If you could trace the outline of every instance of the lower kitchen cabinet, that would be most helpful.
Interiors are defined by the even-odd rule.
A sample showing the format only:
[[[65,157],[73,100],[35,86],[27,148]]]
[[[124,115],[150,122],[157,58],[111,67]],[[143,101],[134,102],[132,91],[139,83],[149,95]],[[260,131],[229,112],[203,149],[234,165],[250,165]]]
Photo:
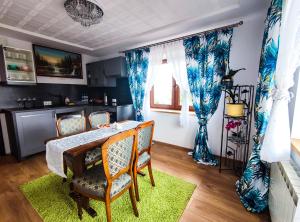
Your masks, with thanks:
[[[135,120],[135,114],[134,109],[132,103],[131,105],[117,106],[116,109],[116,121],[118,122],[126,120]]]
[[[9,132],[11,150],[13,155],[19,160],[22,160],[23,158],[39,152],[45,151],[45,144],[44,144],[47,139],[52,138],[56,136],[55,114],[55,110],[44,110],[42,111],[24,112],[10,113],[8,117],[8,127],[10,128]]]
[[[127,120],[134,120],[135,114],[132,103],[128,105],[114,106],[92,106],[90,105],[80,106],[53,108],[25,110],[12,109],[4,110],[10,147],[12,153],[19,161],[31,155],[44,151],[46,150],[45,141],[49,139],[57,136],[56,129],[56,119],[65,115],[76,114],[83,114],[87,116],[92,112],[101,111],[110,113],[111,123]]]
[[[135,120],[135,114],[134,109],[132,104],[127,104],[129,105],[110,106],[93,106],[93,112],[101,111],[106,112],[108,112],[110,115],[110,121],[111,123],[118,122],[126,120]]]

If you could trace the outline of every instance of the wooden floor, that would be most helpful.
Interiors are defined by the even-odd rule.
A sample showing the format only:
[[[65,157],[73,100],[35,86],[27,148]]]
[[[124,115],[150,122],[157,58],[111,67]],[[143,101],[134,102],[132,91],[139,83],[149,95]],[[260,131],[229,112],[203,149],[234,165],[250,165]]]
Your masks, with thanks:
[[[187,156],[186,151],[175,147],[156,143],[153,148],[153,168],[181,178],[198,185],[182,216],[181,221],[193,222],[210,221],[216,222],[221,221],[240,222],[269,221],[268,213],[260,214],[252,214],[246,211],[240,202],[235,190],[235,182],[238,178],[229,172],[219,174],[218,169],[213,167],[205,166],[194,163],[191,157]],[[12,157],[0,157],[0,221],[3,222],[26,222],[41,221],[41,219],[23,195],[18,188],[19,185],[49,173],[45,159],[45,152],[29,158],[18,164]]]

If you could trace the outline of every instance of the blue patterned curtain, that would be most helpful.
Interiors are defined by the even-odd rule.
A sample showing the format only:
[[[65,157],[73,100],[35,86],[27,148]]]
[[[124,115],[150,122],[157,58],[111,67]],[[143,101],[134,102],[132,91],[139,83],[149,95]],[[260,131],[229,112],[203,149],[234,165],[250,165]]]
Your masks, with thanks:
[[[126,58],[127,69],[129,78],[129,82],[131,94],[132,95],[133,105],[136,111],[136,120],[139,121],[144,121],[144,118],[142,114],[143,105],[145,89],[148,67],[149,55],[150,49],[148,48],[144,48],[146,49],[142,49],[134,50],[130,51],[125,54]]]
[[[254,137],[254,144],[250,158],[242,177],[236,184],[238,193],[241,201],[247,210],[253,212],[261,212],[267,208],[268,204],[268,193],[270,181],[270,169],[268,164],[261,161],[260,154],[262,139],[265,133],[268,123],[270,113],[273,101],[271,94],[275,86],[274,77],[276,67],[280,36],[279,35],[281,22],[282,6],[282,0],[272,0],[265,23],[265,29],[260,62],[258,83],[256,92],[255,105],[255,120],[256,134]]]
[[[207,126],[207,122],[217,109],[221,93],[221,80],[226,72],[226,64],[228,63],[230,51],[232,34],[233,34],[233,29],[231,28],[212,32],[184,40],[185,54],[186,54],[187,70],[188,80],[192,97],[194,109],[197,116],[198,117],[199,127],[195,140],[194,149],[192,153],[194,159],[199,163],[210,165],[217,165],[217,161],[210,151],[208,143]]]

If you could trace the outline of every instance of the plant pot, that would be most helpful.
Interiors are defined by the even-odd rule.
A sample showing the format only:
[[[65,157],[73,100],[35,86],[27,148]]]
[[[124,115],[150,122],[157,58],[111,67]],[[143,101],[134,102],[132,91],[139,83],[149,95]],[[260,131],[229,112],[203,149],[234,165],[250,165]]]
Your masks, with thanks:
[[[229,104],[226,104],[227,115],[234,117],[239,117],[244,115],[244,104],[242,103],[235,104],[231,103],[227,103]]]
[[[224,88],[231,89],[233,86],[233,79],[231,78],[223,78],[221,82],[221,83]]]

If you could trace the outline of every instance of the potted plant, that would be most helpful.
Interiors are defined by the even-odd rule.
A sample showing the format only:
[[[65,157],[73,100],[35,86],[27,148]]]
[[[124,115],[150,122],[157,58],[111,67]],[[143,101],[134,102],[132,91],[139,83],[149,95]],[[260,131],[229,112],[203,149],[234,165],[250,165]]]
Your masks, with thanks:
[[[244,106],[247,105],[244,100],[239,100],[238,97],[239,96],[236,92],[236,91],[238,88],[239,87],[234,87],[234,89],[225,89],[225,92],[229,95],[227,96],[228,102],[226,105],[226,111],[227,115],[234,117],[239,117],[244,115]],[[246,93],[248,92],[247,90],[243,90],[242,93]]]
[[[237,73],[242,70],[246,70],[247,69],[243,68],[235,70],[231,69],[228,66],[228,70],[229,70],[227,74],[226,75],[222,77],[221,83],[224,88],[231,89],[233,86],[233,78],[236,74]]]

